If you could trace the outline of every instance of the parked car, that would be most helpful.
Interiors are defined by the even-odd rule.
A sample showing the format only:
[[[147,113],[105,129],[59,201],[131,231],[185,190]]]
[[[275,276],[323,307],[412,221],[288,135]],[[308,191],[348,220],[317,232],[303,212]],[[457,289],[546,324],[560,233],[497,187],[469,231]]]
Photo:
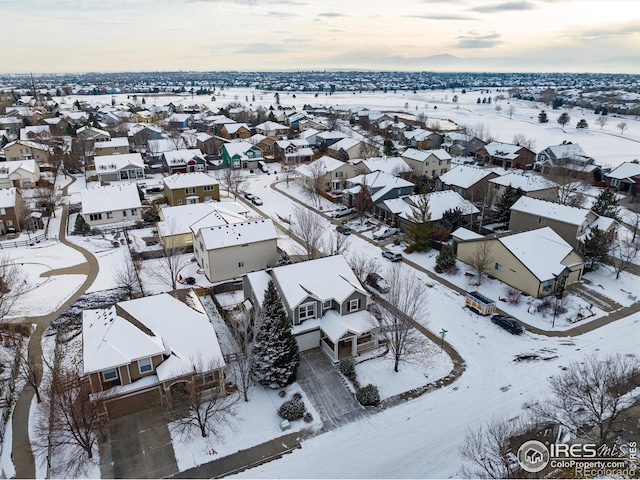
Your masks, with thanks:
[[[491,321],[495,324],[508,331],[513,334],[522,334],[524,330],[521,324],[515,319],[510,317],[497,314],[493,315]]]
[[[251,200],[253,204],[258,206],[263,205],[263,201],[257,196],[253,196],[253,197]]]
[[[351,233],[351,229],[349,226],[345,225],[338,225],[336,229],[338,232],[343,234],[344,235],[350,235]]]
[[[366,283],[381,293],[387,293],[391,290],[385,279],[376,273],[370,273],[366,279]]]
[[[248,200],[252,201],[254,197],[254,195],[248,192],[245,192],[244,194],[244,198]]]
[[[393,262],[397,262],[402,261],[402,254],[398,253],[399,252],[394,252],[387,250],[382,251],[382,256]]]
[[[337,207],[331,212],[330,216],[334,218],[340,218],[344,216],[352,214],[356,212],[356,209],[353,207],[348,207],[343,205]]]
[[[380,229],[373,233],[373,239],[376,240],[383,240],[391,237],[397,234],[401,231],[397,228],[391,227],[384,227]]]

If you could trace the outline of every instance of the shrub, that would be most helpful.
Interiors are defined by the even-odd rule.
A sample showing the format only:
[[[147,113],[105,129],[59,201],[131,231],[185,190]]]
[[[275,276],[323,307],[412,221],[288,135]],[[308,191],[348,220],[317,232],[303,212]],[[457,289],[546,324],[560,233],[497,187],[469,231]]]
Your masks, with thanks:
[[[452,267],[456,265],[456,254],[454,248],[450,245],[444,245],[441,249],[436,259],[436,266],[443,271],[445,271]]]
[[[522,292],[512,287],[505,287],[504,293],[507,299],[507,302],[512,305],[518,305],[521,303],[522,299]]]
[[[300,400],[293,399],[285,401],[278,410],[278,415],[282,418],[289,421],[297,420],[303,418],[305,412],[305,408],[304,403]]]
[[[280,390],[279,392],[279,396],[282,398],[284,398],[286,395],[286,391],[284,390]]]
[[[294,400],[298,400],[298,401],[302,399],[302,396],[300,392],[297,392],[293,394],[293,398]]]
[[[351,357],[347,357],[340,361],[339,366],[340,372],[344,375],[348,377],[352,374],[355,373],[355,362],[353,358]]]
[[[309,423],[313,421],[313,417],[311,413],[310,412],[306,412],[303,418],[306,423]]]
[[[380,399],[378,388],[374,384],[369,384],[359,389],[356,393],[356,397],[360,404],[367,406],[377,405],[379,403]]]

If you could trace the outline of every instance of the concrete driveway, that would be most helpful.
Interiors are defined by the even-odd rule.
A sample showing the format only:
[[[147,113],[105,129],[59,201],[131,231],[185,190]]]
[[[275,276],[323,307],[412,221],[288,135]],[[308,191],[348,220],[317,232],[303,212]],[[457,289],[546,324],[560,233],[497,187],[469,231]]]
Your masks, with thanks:
[[[101,478],[162,478],[170,476],[178,472],[177,465],[169,431],[163,413],[162,406],[114,419],[109,421],[106,439],[100,443]]]
[[[343,382],[336,366],[317,348],[300,353],[300,365],[297,371],[297,381],[322,419],[324,430],[331,430],[369,416],[373,413],[366,409],[358,403],[355,397]]]

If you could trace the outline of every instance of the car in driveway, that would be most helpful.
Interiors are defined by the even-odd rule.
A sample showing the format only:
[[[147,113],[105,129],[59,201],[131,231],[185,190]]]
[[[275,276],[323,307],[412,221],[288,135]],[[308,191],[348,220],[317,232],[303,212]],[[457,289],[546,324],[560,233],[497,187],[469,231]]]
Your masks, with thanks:
[[[399,233],[400,229],[392,227],[383,227],[373,233],[373,239],[376,240],[383,240],[391,237]]]
[[[495,324],[508,331],[513,334],[519,335],[523,333],[524,329],[520,323],[514,318],[498,314],[492,316],[491,321]]]
[[[342,205],[337,207],[329,214],[333,218],[340,218],[344,216],[352,214],[356,212],[356,209],[353,207],[349,207]]]
[[[393,252],[388,250],[385,250],[382,252],[382,256],[393,262],[397,262],[402,261],[402,254],[397,252]]]
[[[254,197],[254,195],[248,192],[245,192],[244,194],[244,198],[248,200],[252,201]]]
[[[381,293],[387,293],[391,290],[385,279],[376,273],[370,273],[366,279],[366,283],[373,288]]]
[[[344,235],[350,235],[352,231],[350,227],[346,225],[338,225],[336,228],[336,230],[340,233]]]
[[[253,198],[251,200],[253,204],[258,206],[263,205],[263,202],[260,197],[256,196],[253,196]]]

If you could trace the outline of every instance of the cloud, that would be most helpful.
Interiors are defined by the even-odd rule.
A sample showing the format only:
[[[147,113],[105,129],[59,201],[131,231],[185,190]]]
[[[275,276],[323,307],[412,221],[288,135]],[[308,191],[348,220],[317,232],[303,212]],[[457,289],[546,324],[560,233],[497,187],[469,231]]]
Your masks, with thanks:
[[[468,10],[482,13],[498,13],[508,11],[523,11],[536,9],[537,5],[534,3],[525,0],[523,1],[512,1],[489,5],[483,5],[474,7]]]
[[[412,18],[419,18],[429,20],[477,20],[477,19],[467,14],[447,13],[438,14],[437,12],[432,14],[427,14],[407,16],[407,17]]]
[[[251,43],[253,44],[248,44],[237,50],[233,53],[240,54],[254,54],[258,55],[267,54],[271,54],[288,53],[292,51],[287,46],[283,45],[264,43]]]
[[[324,12],[326,13],[321,13],[317,15],[320,17],[334,18],[339,17],[346,17],[347,15],[341,13],[335,12]]]
[[[603,25],[575,31],[569,32],[566,35],[571,38],[587,39],[591,40],[604,37],[617,36],[623,36],[632,35],[640,33],[640,21],[635,20],[626,23],[622,23]]]
[[[502,44],[501,35],[497,33],[481,34],[474,32],[468,32],[468,35],[459,36],[455,45],[455,47],[460,48],[475,49],[493,47]]]

